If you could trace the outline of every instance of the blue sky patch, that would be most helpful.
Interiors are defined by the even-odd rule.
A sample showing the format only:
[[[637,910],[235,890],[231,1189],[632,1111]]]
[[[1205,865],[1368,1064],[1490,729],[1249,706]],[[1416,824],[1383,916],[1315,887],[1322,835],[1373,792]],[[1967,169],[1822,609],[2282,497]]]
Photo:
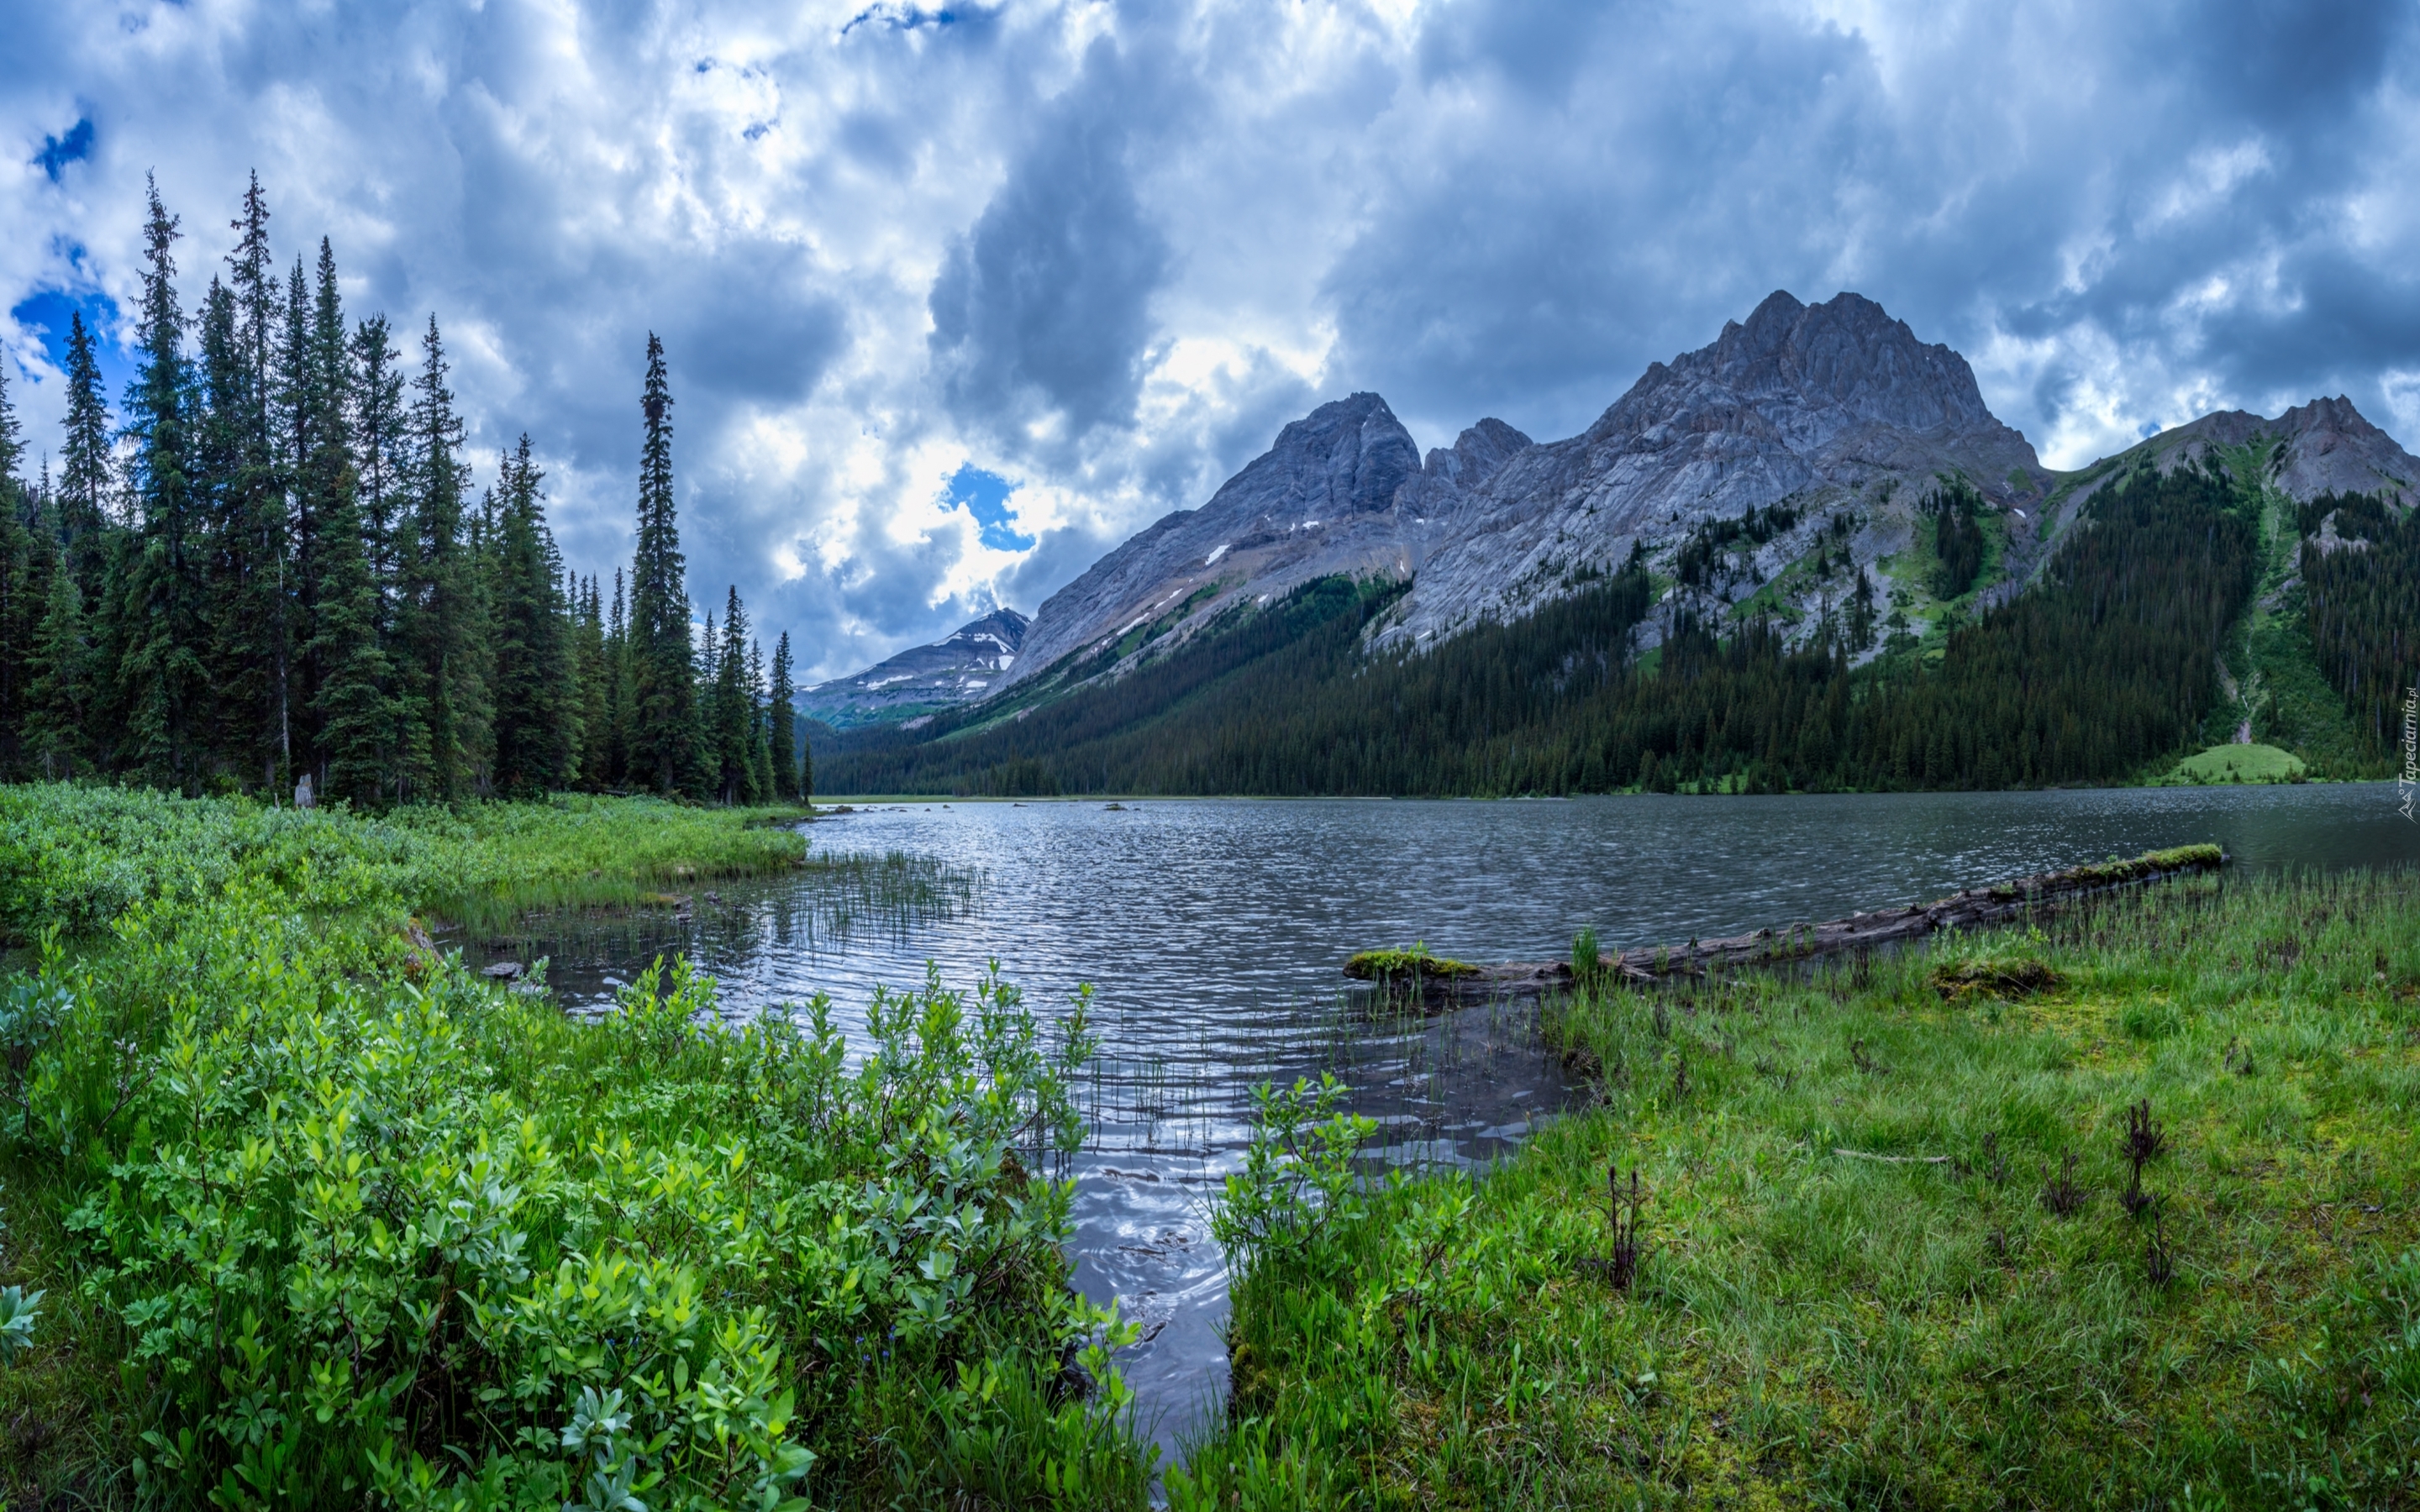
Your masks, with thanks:
[[[53,182],[58,182],[67,164],[88,158],[94,138],[94,128],[89,116],[76,121],[64,136],[46,136],[44,147],[31,161],[33,164],[41,167]]]
[[[136,372],[132,354],[116,346],[108,336],[119,318],[114,301],[100,291],[73,294],[44,288],[18,303],[8,312],[23,331],[38,337],[51,365],[65,372],[71,314],[81,311],[94,340],[95,355],[103,378],[103,392],[115,412]]]
[[[954,510],[963,505],[979,524],[979,538],[985,546],[998,550],[1018,551],[1032,548],[1036,544],[1033,535],[1018,533],[1013,527],[1017,516],[1005,502],[1018,485],[966,462],[946,482],[945,508]]]

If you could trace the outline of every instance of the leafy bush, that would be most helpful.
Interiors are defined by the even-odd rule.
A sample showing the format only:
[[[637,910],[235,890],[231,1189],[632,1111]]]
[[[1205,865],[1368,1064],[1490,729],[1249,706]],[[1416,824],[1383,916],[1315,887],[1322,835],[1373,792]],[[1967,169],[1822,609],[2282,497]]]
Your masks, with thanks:
[[[1329,1073],[1315,1086],[1299,1078],[1288,1088],[1264,1083],[1253,1090],[1254,1124],[1242,1172],[1229,1176],[1212,1219],[1213,1237],[1242,1265],[1266,1261],[1282,1266],[1314,1262],[1324,1253],[1329,1226],[1357,1219],[1363,1211],[1352,1161],[1360,1145],[1377,1131],[1373,1119],[1341,1111],[1345,1088]]]
[[[970,1493],[1029,1505],[1140,1506],[1151,1467],[1108,1351],[1132,1333],[1070,1289],[1064,1255],[1071,1185],[1045,1174],[1082,1134],[1070,1090],[1094,1045],[1084,1007],[1046,1021],[993,971],[963,992],[931,975],[915,992],[876,995],[861,1057],[833,1030],[827,1000],[735,1025],[687,963],[656,964],[593,1025],[411,952],[390,910],[401,886],[495,843],[508,870],[588,822],[498,810],[440,846],[407,826],[93,791],[65,793],[59,805],[104,825],[163,811],[184,844],[9,873],[19,918],[119,909],[105,937],[68,948],[49,930],[39,976],[0,991],[0,1041],[19,1093],[0,1134],[58,1204],[85,1336],[111,1357],[89,1363],[141,1495],[176,1504],[651,1509],[934,1502]],[[0,1288],[0,1353],[22,1348],[38,1294]],[[1101,1385],[1087,1397],[1068,1389],[1076,1356]]]

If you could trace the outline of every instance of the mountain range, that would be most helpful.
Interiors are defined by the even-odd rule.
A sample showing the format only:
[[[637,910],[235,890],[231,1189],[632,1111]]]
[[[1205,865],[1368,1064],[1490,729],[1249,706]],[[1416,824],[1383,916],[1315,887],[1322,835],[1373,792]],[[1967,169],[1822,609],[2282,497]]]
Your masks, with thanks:
[[[1786,650],[1834,638],[1854,605],[1889,625],[1843,652],[1860,666],[1908,646],[1942,653],[1947,634],[2025,593],[2117,483],[2149,468],[2154,475],[2228,465],[2283,511],[2329,496],[2371,496],[2400,519],[2420,494],[2420,463],[2341,397],[2319,399],[2270,419],[2237,410],[2207,415],[2071,473],[2044,467],[2026,439],[1991,414],[1966,361],[1853,292],[1812,306],[1777,291],[1700,349],[1654,364],[1578,437],[1539,443],[1499,419],[1482,419],[1425,456],[1379,394],[1356,393],[1298,419],[1199,508],[1171,513],[1116,548],[1050,598],[990,661],[958,670],[956,646],[990,619],[849,679],[811,690],[801,709],[836,726],[929,718],[960,702],[948,723],[957,732],[1115,683],[1224,635],[1309,585],[1333,579],[1387,587],[1356,633],[1362,656],[1433,649],[1486,627],[1517,625],[1627,571],[1651,587],[1654,606],[1626,635],[1624,655],[1652,653],[1686,610],[1691,625],[1761,625]],[[1931,566],[1954,536],[1972,536],[1976,570],[1952,582]],[[2299,583],[2288,540],[2264,582],[2272,609]],[[2223,675],[2241,697],[2248,667]]]

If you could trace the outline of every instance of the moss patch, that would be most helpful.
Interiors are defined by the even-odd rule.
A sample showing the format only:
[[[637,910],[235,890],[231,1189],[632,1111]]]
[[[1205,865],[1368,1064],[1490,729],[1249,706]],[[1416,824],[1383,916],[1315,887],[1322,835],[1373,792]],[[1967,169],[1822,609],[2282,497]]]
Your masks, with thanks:
[[[1481,968],[1475,964],[1431,954],[1422,944],[1414,947],[1361,951],[1350,957],[1344,966],[1345,975],[1356,980],[1373,980],[1414,976],[1435,979],[1466,978],[1478,975]]]

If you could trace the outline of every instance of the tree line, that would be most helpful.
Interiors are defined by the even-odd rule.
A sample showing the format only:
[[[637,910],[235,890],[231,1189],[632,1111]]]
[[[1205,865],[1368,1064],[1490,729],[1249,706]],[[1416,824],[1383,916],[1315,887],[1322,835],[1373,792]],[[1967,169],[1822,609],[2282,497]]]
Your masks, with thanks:
[[[2122,780],[2184,746],[2216,696],[2214,652],[2254,585],[2258,534],[2235,482],[2216,468],[2135,472],[2103,489],[2087,522],[2027,593],[1950,633],[1937,652],[1910,648],[1857,667],[1852,651],[1870,628],[1826,624],[1794,646],[1766,619],[1722,633],[1689,609],[1686,592],[1663,598],[1643,560],[1516,623],[1483,625],[1426,652],[1367,652],[1366,632],[1402,588],[1326,579],[1141,669],[1008,718],[983,705],[915,731],[855,731],[826,745],[825,782],[832,791],[964,793],[1550,794],[1718,787],[1745,791],[1985,788]],[[1635,656],[1638,629],[1660,616],[1658,645]]]
[[[234,246],[195,310],[183,309],[175,285],[179,224],[150,189],[133,378],[112,416],[91,332],[76,313],[65,342],[66,412],[57,467],[25,477],[26,446],[0,370],[0,779],[113,778],[187,792],[285,792],[308,779],[316,795],[367,806],[637,789],[727,803],[801,800],[812,781],[795,726],[792,651],[785,632],[767,657],[735,587],[695,636],[674,503],[669,388],[661,342],[648,336],[636,555],[610,588],[566,569],[546,518],[544,480],[524,432],[476,495],[442,334],[432,314],[409,367],[384,315],[347,320],[330,241],[282,277],[270,251],[268,204],[255,175],[233,223]]]
[[[2397,508],[2376,496],[2330,494],[2306,502],[2299,511],[2303,537],[2300,557],[2308,627],[2320,672],[2345,700],[2359,737],[2372,756],[2400,756],[2404,704],[2420,679],[2420,508]],[[2334,514],[2337,545],[2322,546],[2321,522]]]

